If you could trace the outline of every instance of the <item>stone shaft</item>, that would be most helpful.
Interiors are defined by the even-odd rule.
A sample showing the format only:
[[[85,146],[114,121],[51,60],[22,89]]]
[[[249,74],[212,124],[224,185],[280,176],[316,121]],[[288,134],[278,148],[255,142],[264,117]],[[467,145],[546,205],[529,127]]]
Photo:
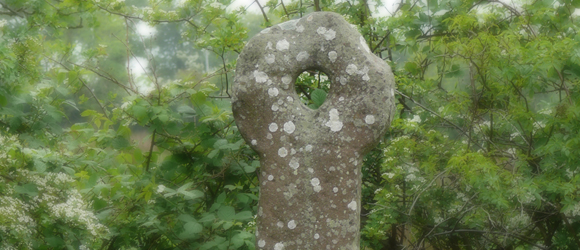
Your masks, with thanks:
[[[234,117],[241,134],[261,158],[260,181],[261,187],[256,232],[258,249],[359,249],[360,206],[361,192],[361,166],[363,157],[380,139],[390,124],[394,108],[394,80],[390,67],[378,57],[371,53],[363,37],[338,14],[326,12],[316,12],[299,19],[285,22],[264,30],[250,40],[238,58],[232,101]],[[302,104],[294,89],[294,83],[299,75],[306,70],[320,70],[330,77],[331,85],[327,99],[319,109],[313,110]]]

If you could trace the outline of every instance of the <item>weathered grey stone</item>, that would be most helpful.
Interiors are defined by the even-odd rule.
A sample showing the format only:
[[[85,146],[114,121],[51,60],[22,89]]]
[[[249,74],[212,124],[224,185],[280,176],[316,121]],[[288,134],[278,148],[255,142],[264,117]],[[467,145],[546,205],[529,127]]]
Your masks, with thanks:
[[[242,136],[261,157],[260,183],[261,187],[256,232],[258,249],[359,249],[361,174],[360,168],[363,157],[379,140],[390,124],[394,108],[394,79],[389,65],[371,53],[363,37],[339,15],[327,12],[316,12],[297,20],[288,21],[264,30],[250,40],[238,58],[232,99],[234,116]],[[327,100],[319,109],[313,110],[302,104],[294,89],[295,80],[303,71],[312,69],[322,71],[330,78],[331,86]]]

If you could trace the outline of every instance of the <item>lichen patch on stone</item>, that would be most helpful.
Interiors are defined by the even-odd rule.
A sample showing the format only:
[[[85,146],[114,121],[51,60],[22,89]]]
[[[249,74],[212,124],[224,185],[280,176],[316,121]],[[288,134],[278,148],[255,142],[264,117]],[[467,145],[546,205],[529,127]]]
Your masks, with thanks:
[[[299,62],[303,61],[308,59],[309,55],[308,52],[304,51],[300,51],[296,57],[296,60]]]
[[[336,32],[332,29],[328,29],[325,27],[319,27],[317,30],[317,32],[318,34],[323,36],[326,40],[333,40],[336,36]]]
[[[268,75],[264,72],[260,72],[262,71],[255,70],[253,74],[254,78],[255,76],[255,81],[259,83],[263,83],[267,81],[268,79]]]
[[[291,20],[283,23],[280,23],[279,26],[282,30],[292,30],[296,29],[296,23],[300,20],[296,19],[295,20]]]
[[[265,56],[265,61],[269,64],[271,64],[275,62],[275,55],[271,54],[269,54]]]
[[[354,211],[358,210],[357,209],[357,202],[353,200],[353,201],[350,202],[347,206],[348,208]]]
[[[333,132],[337,132],[341,130],[343,126],[343,123],[340,121],[339,116],[338,110],[333,108],[329,112],[329,118],[328,122],[326,122],[325,126],[329,127]]]
[[[284,123],[284,131],[289,134],[292,134],[295,130],[295,126],[293,122],[291,121],[287,121],[289,122]]]
[[[312,186],[316,186],[320,185],[320,180],[317,178],[312,178],[311,181],[310,180]]]
[[[271,123],[269,126],[269,131],[272,132],[276,132],[278,129],[278,125],[275,123]]]
[[[278,41],[276,45],[276,49],[280,51],[288,50],[290,46],[290,43],[285,39]]]
[[[341,76],[339,81],[341,85],[347,85],[345,84],[349,81],[348,80],[346,77],[342,76]]]
[[[370,125],[374,124],[375,122],[375,117],[372,115],[367,115],[365,118],[365,123],[369,124]]]
[[[338,56],[336,51],[330,51],[328,54],[328,56],[330,60],[330,61],[334,63],[336,60]]]
[[[300,164],[299,165],[299,160],[296,158],[294,157],[290,160],[289,165],[292,169],[296,169],[299,168]]]
[[[278,151],[278,155],[281,157],[286,157],[288,154],[288,152],[286,148],[284,147],[280,148]]]
[[[277,242],[274,246],[274,250],[284,250],[284,244],[280,242],[278,244]]]
[[[356,65],[352,64],[350,64],[346,67],[346,71],[349,75],[353,75],[353,74],[357,73],[358,69]]]
[[[279,92],[280,91],[276,88],[270,88],[269,90],[268,88],[268,93],[271,97],[275,97],[278,96]]]

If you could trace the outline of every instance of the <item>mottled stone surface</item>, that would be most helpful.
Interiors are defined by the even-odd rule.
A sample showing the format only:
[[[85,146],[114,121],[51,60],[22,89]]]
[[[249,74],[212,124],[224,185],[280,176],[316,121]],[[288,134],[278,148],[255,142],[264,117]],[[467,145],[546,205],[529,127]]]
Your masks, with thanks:
[[[327,12],[316,12],[297,20],[288,21],[264,30],[249,41],[240,55],[237,64],[232,103],[235,120],[244,138],[261,157],[260,183],[261,187],[256,235],[258,249],[359,249],[361,174],[360,168],[363,157],[379,140],[390,123],[394,108],[394,79],[389,65],[371,53],[363,37],[339,15]],[[313,110],[302,104],[294,89],[295,80],[304,70],[315,69],[323,72],[331,79],[331,87],[326,101],[319,109]]]

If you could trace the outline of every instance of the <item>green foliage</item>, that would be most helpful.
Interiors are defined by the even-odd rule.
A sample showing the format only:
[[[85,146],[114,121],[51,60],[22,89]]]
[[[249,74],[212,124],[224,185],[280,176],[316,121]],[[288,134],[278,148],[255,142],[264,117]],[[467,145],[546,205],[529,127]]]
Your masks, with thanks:
[[[316,9],[338,12],[357,27],[374,53],[390,63],[396,78],[398,107],[396,116],[383,141],[366,157],[363,178],[362,249],[577,249],[580,245],[580,214],[579,121],[580,43],[578,15],[579,1],[460,1],[454,0],[400,1],[391,16],[381,16],[374,10],[383,8],[381,1],[260,1],[263,12],[254,14],[228,8],[230,1],[189,0],[181,1],[109,0],[77,1],[0,0],[0,215],[0,249],[254,249],[254,219],[258,197],[259,159],[239,135],[231,114],[229,95],[236,59],[248,38],[266,26],[301,16]],[[301,101],[314,110],[322,105],[331,91],[329,78],[314,69],[299,76],[294,86]],[[154,27],[152,35],[142,31]]]

